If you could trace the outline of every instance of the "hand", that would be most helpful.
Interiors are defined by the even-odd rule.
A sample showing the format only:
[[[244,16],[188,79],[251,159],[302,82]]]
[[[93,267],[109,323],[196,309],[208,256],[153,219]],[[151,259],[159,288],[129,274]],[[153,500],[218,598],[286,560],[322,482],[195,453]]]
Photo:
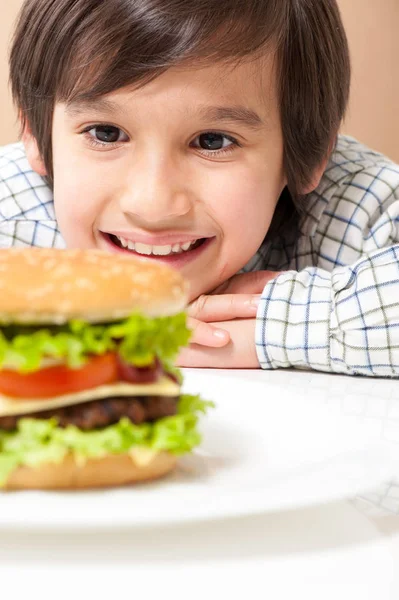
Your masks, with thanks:
[[[254,342],[257,310],[263,288],[267,282],[277,276],[279,272],[260,271],[251,273],[236,275],[220,286],[209,295],[204,295],[200,297],[189,306],[188,312],[189,316],[188,323],[193,332],[190,346],[182,350],[177,361],[178,366],[185,367],[244,368],[259,368]]]
[[[188,307],[188,325],[192,331],[191,343],[216,348],[224,347],[230,340],[229,330],[221,327],[222,323],[236,319],[247,319],[256,317],[260,296],[267,282],[277,276],[280,272],[264,271],[258,271],[249,273],[235,275],[212,291],[210,295],[202,295]]]
[[[177,360],[177,366],[183,367],[212,368],[239,368],[248,369],[259,368],[259,362],[257,358],[255,344],[255,332],[256,320],[252,318],[250,319],[238,319],[220,323],[228,336],[229,341],[221,347],[211,347],[194,343],[182,350]]]
[[[281,272],[262,270],[252,272],[239,274],[235,275],[223,283],[210,293],[213,295],[220,294],[235,294],[239,293],[256,294],[261,294],[266,284],[273,279],[278,276]]]

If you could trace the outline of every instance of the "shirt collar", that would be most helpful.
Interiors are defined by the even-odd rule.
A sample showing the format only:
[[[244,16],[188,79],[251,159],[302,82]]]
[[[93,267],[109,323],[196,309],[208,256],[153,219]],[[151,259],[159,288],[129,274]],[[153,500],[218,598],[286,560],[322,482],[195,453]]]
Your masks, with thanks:
[[[357,157],[355,152],[342,151],[339,141],[337,147],[332,155],[318,187],[308,195],[305,201],[305,211],[300,220],[299,225],[299,230],[302,235],[310,237],[314,237],[319,222],[326,208],[333,197],[337,195],[337,191],[343,184],[348,184],[348,180],[353,178],[353,175],[361,171],[365,165],[355,161]]]

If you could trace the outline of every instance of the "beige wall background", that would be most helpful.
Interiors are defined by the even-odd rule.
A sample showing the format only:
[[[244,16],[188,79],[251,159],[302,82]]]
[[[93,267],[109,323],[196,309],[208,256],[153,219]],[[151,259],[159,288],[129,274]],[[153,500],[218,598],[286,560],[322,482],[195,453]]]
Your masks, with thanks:
[[[343,130],[399,162],[399,119],[398,115],[399,97],[399,12],[399,0],[339,0],[351,47],[353,67],[353,81],[350,108]],[[8,143],[16,140],[18,130],[7,84],[7,50],[14,21],[23,0],[0,0],[0,145]]]

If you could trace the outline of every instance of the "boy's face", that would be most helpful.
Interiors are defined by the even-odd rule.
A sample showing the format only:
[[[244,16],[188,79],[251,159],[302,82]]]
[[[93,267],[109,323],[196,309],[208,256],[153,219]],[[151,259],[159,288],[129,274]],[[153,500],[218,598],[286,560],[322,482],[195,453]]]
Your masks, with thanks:
[[[105,97],[95,105],[56,105],[53,126],[54,198],[59,227],[68,247],[93,248],[144,255],[178,268],[191,284],[191,299],[210,291],[240,270],[259,248],[269,227],[277,201],[285,185],[283,166],[283,142],[272,61],[257,63],[241,65],[233,70],[220,65],[199,69],[172,69],[140,89],[124,88]]]

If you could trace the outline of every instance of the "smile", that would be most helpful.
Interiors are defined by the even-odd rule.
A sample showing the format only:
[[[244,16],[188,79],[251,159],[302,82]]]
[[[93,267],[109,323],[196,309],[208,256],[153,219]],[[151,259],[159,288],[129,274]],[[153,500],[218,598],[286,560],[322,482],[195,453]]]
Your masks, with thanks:
[[[170,256],[174,254],[181,254],[198,248],[201,243],[203,243],[204,239],[198,239],[183,243],[176,243],[172,245],[150,245],[132,241],[125,238],[110,234],[109,236],[112,242],[121,248],[132,251],[140,255],[147,256]]]
[[[189,263],[199,258],[216,241],[216,237],[199,238],[190,240],[184,237],[179,243],[176,238],[169,240],[172,242],[166,245],[167,238],[164,237],[163,244],[146,244],[142,241],[138,242],[116,234],[101,232],[101,237],[108,250],[119,253],[128,253],[138,257],[164,262],[176,268],[182,268]]]

